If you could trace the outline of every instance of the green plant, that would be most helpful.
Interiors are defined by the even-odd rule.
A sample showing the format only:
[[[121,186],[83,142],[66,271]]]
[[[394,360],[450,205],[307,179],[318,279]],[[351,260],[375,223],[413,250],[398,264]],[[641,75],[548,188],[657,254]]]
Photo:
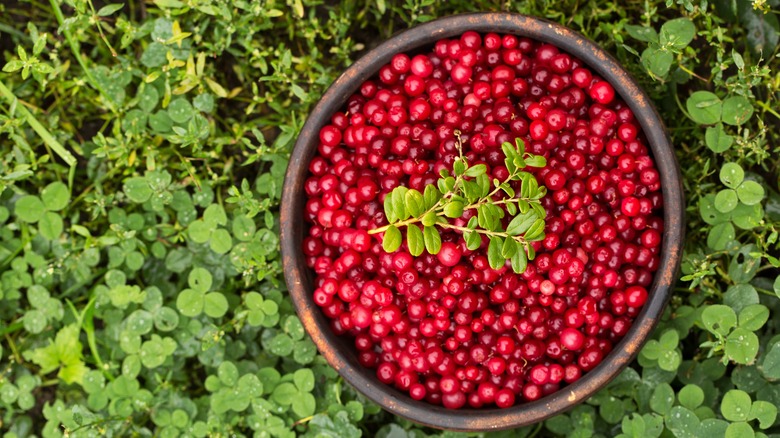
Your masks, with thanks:
[[[363,51],[401,29],[447,14],[480,10],[519,12],[547,18],[582,32],[614,55],[650,94],[675,144],[685,186],[687,231],[682,273],[661,323],[634,363],[599,393],[568,412],[527,428],[474,436],[775,437],[780,434],[776,407],[780,405],[780,178],[780,113],[777,1],[608,0],[515,2],[418,0],[368,2],[165,0],[109,4],[90,0],[25,1],[0,3],[0,313],[0,430],[4,437],[44,436],[305,436],[453,437],[465,435],[431,430],[391,416],[357,394],[327,365],[305,333],[284,288],[280,266],[278,208],[287,157],[305,118],[326,88]]]
[[[444,169],[437,183],[427,185],[423,193],[402,186],[395,188],[384,200],[384,210],[389,224],[369,231],[370,234],[383,232],[383,247],[386,252],[394,252],[402,245],[403,238],[399,227],[407,227],[406,242],[412,255],[419,256],[424,250],[431,254],[438,254],[441,248],[440,229],[461,232],[468,249],[474,250],[482,244],[482,235],[489,237],[488,258],[491,267],[497,269],[510,259],[514,272],[524,273],[529,260],[533,260],[535,252],[529,243],[543,239],[546,213],[539,200],[547,193],[544,186],[540,186],[533,174],[523,170],[527,166],[542,168],[547,164],[544,157],[526,152],[522,139],[518,138],[513,146],[509,141],[501,145],[509,175],[503,182],[496,179],[491,181],[484,164],[470,166],[463,155],[460,143],[455,143],[459,153],[453,164],[452,174]],[[465,227],[458,226],[446,220],[461,218],[466,210],[477,210]],[[516,194],[514,188],[509,184],[513,181],[520,181],[520,193]],[[507,213],[510,219],[505,230],[501,221]],[[494,198],[503,195],[502,200]]]

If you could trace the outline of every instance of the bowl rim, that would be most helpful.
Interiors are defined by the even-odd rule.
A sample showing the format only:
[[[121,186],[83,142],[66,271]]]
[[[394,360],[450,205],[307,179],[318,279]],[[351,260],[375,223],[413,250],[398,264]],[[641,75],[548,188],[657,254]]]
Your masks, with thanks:
[[[280,217],[282,262],[286,283],[301,321],[320,352],[331,366],[360,393],[390,412],[420,424],[436,428],[459,431],[486,431],[507,429],[536,423],[572,408],[606,385],[628,366],[650,335],[661,316],[678,275],[684,238],[684,198],[681,175],[671,143],[661,118],[642,89],[611,55],[576,31],[544,19],[512,13],[483,12],[446,16],[402,31],[363,55],[334,81],[310,114],[299,135],[291,155],[284,181]],[[519,404],[506,409],[490,408],[453,410],[415,400],[391,386],[379,382],[374,372],[359,365],[354,355],[335,347],[344,346],[344,340],[331,331],[327,320],[311,298],[312,272],[306,267],[302,254],[304,193],[303,186],[308,170],[308,164],[316,151],[319,130],[359,87],[361,83],[373,76],[397,53],[408,53],[433,44],[436,40],[458,36],[468,30],[486,33],[512,34],[551,44],[583,61],[590,69],[609,82],[633,112],[642,129],[659,171],[664,202],[664,226],[660,265],[654,276],[647,301],[627,333],[597,367],[583,375],[578,381],[536,401]]]

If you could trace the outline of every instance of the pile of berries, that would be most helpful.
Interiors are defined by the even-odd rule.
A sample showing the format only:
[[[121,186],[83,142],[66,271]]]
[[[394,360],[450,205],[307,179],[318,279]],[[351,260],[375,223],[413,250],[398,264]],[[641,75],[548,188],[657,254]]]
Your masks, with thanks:
[[[630,108],[615,95],[614,89],[579,60],[553,46],[517,36],[467,32],[455,39],[439,40],[428,54],[397,54],[373,79],[366,81],[320,132],[318,154],[310,161],[305,219],[310,225],[302,250],[316,275],[313,299],[328,318],[335,333],[353,338],[360,364],[374,369],[378,378],[417,399],[451,408],[493,406],[504,408],[551,394],[596,367],[626,333],[647,299],[647,292],[659,263],[663,226],[659,174]],[[521,275],[509,268],[491,269],[486,258],[486,244],[474,251],[467,250],[461,236],[452,230],[442,233],[442,250],[436,255],[410,256],[405,244],[395,253],[384,253],[381,234],[367,233],[387,223],[383,208],[383,197],[400,184],[420,191],[437,180],[442,169],[450,170],[460,147],[470,165],[486,163],[490,177],[503,181],[508,174],[500,144],[522,138],[529,152],[547,157],[547,167],[531,170],[549,192],[541,201],[547,213],[544,240],[533,243],[537,255]],[[455,222],[465,224],[471,215],[469,210]]]

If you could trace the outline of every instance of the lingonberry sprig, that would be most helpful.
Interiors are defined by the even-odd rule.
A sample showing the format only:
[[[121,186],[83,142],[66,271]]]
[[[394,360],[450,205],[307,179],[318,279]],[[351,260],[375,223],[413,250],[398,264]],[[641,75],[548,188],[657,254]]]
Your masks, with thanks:
[[[443,169],[436,184],[428,184],[422,192],[402,186],[397,187],[387,195],[384,201],[384,211],[389,224],[370,230],[370,234],[383,233],[383,249],[387,252],[395,252],[404,243],[401,228],[406,228],[406,241],[410,255],[417,256],[426,251],[434,256],[442,247],[440,229],[450,229],[461,233],[468,249],[475,250],[481,246],[483,234],[489,238],[487,253],[488,261],[492,268],[498,269],[509,259],[515,273],[524,273],[529,260],[533,260],[535,253],[530,242],[544,239],[546,213],[539,200],[548,192],[544,186],[540,186],[533,174],[523,170],[527,167],[545,167],[546,158],[525,151],[524,142],[518,138],[514,145],[508,141],[502,144],[508,176],[504,181],[489,178],[485,164],[470,165],[463,155],[459,136],[456,144],[459,154],[453,163],[452,172]],[[477,210],[465,226],[456,225],[449,220],[461,218],[467,210]],[[511,181],[520,181],[519,195],[512,186]],[[509,218],[506,228],[502,225],[507,214]]]

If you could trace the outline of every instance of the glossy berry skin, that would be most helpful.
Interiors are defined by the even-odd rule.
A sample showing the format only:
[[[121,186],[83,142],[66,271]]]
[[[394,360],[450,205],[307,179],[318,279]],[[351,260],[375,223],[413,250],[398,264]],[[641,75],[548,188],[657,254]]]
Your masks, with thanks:
[[[628,331],[648,299],[664,245],[662,178],[636,118],[608,80],[596,76],[586,64],[556,47],[516,36],[468,31],[454,38],[440,40],[428,51],[396,54],[356,91],[319,131],[316,154],[308,164],[309,174],[303,185],[307,198],[303,219],[308,227],[300,248],[315,278],[311,298],[327,318],[334,333],[350,339],[360,364],[375,373],[377,379],[416,400],[450,409],[495,409],[533,401],[569,386],[599,366]],[[541,202],[546,214],[543,236],[529,244],[534,254],[523,273],[516,274],[508,262],[497,270],[490,267],[487,235],[473,251],[466,246],[461,232],[480,207],[467,205],[461,218],[447,218],[449,226],[439,226],[439,242],[425,241],[426,246],[441,246],[436,254],[412,256],[407,242],[390,255],[382,247],[383,233],[371,232],[387,224],[383,201],[399,185],[423,192],[427,185],[436,185],[442,169],[449,171],[460,154],[471,164],[484,164],[490,180],[506,181],[515,163],[506,161],[501,144],[521,139],[527,151],[546,157],[545,168],[525,167],[547,191]],[[502,192],[492,197],[503,210],[502,227],[511,221]],[[517,197],[523,192],[521,181],[509,181]]]

